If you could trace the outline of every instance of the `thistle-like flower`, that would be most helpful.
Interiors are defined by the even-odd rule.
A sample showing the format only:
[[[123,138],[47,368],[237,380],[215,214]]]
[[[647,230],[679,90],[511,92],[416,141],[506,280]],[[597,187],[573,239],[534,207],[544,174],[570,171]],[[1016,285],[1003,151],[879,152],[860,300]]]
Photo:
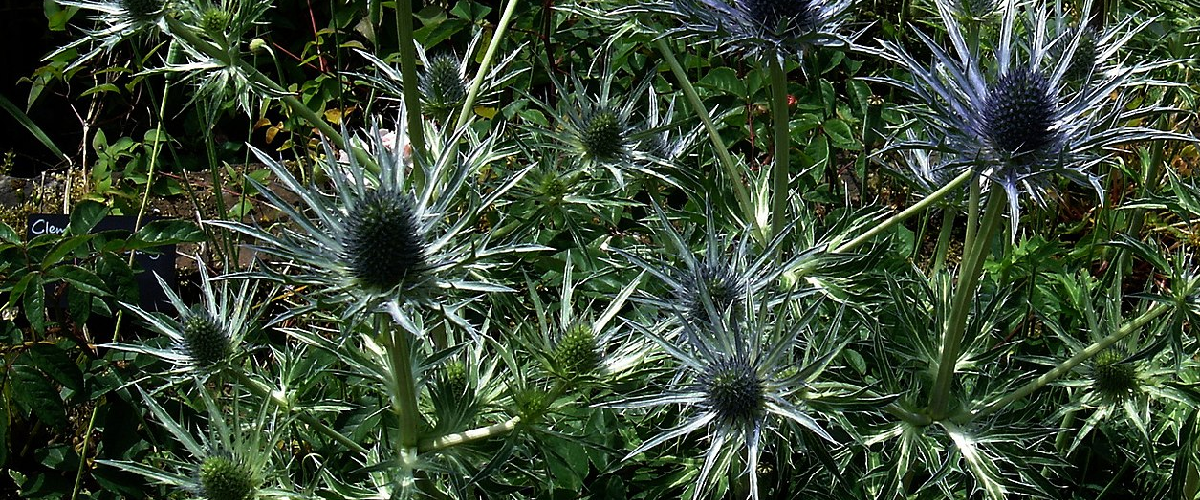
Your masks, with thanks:
[[[105,345],[112,348],[148,354],[163,360],[172,365],[171,374],[192,373],[209,374],[239,359],[244,353],[242,346],[243,339],[257,328],[262,309],[253,307],[253,297],[257,291],[257,281],[249,279],[242,280],[239,286],[233,287],[230,279],[212,279],[204,263],[199,263],[201,303],[193,306],[188,305],[158,276],[159,282],[178,315],[178,320],[171,320],[157,314],[148,312],[133,304],[123,304],[126,308],[144,321],[147,326],[168,338],[170,346],[158,347],[142,344],[119,343]]]
[[[845,22],[851,0],[673,0],[675,13],[683,18],[684,26],[677,30],[688,36],[696,36],[718,41],[727,48],[754,57],[796,61],[801,60],[804,52],[820,46],[848,46],[849,40],[837,32]]]
[[[671,167],[670,158],[659,155],[679,155],[679,147],[688,136],[675,137],[668,132],[674,125],[671,121],[672,105],[666,114],[660,113],[658,103],[652,101],[648,106],[650,115],[641,115],[637,112],[641,98],[659,99],[651,87],[652,79],[647,77],[637,87],[625,92],[613,88],[614,72],[605,64],[597,93],[590,92],[588,85],[573,74],[570,85],[557,81],[558,101],[555,107],[539,100],[532,98],[553,121],[550,127],[536,130],[540,134],[554,139],[555,146],[586,171],[603,168],[609,171],[620,186],[624,186],[626,173],[638,173],[655,177],[674,185],[676,181],[664,174],[663,169]]]
[[[680,234],[664,212],[655,206],[668,252],[682,262],[650,261],[623,249],[613,249],[634,264],[660,280],[670,291],[670,299],[646,297],[644,301],[656,306],[668,315],[668,322],[678,319],[696,325],[702,325],[720,318],[730,318],[735,322],[744,310],[747,296],[755,296],[766,301],[778,300],[781,276],[806,264],[814,264],[819,254],[819,247],[811,248],[779,263],[779,254],[786,241],[790,245],[791,225],[764,248],[756,250],[753,229],[748,226],[735,236],[723,235],[718,232],[710,208],[705,219],[702,254],[697,255],[689,242],[696,231],[692,228]],[[792,291],[792,298],[798,298],[816,291],[811,289]]]
[[[997,40],[990,44],[971,43],[950,0],[934,1],[952,45],[953,54],[924,33],[916,32],[935,57],[932,65],[922,64],[895,42],[883,41],[879,54],[895,61],[912,74],[912,80],[879,79],[907,90],[919,97],[914,112],[923,123],[922,132],[931,139],[900,142],[892,147],[937,150],[946,170],[973,169],[1007,192],[1014,232],[1022,194],[1041,205],[1054,173],[1100,192],[1099,177],[1089,170],[1104,159],[1103,151],[1126,143],[1155,139],[1193,140],[1187,136],[1131,124],[1134,119],[1163,110],[1156,106],[1135,107],[1119,95],[1124,88],[1146,83],[1142,75],[1154,66],[1150,64],[1114,62],[1119,48],[1147,24],[1133,26],[1129,17],[1096,37],[1085,30],[1066,30],[1061,19],[1050,20],[1050,10],[1036,2],[1023,8],[1021,2],[1007,2],[1000,8],[1003,15]],[[1070,75],[1091,60],[1090,78],[1076,88],[1071,85]]]
[[[456,109],[465,100],[467,93],[466,67],[459,58],[451,54],[440,54],[432,57],[425,58],[425,67],[419,81],[419,87],[424,100],[423,105],[434,113],[439,115]]]
[[[628,408],[679,406],[683,423],[647,440],[627,455],[627,460],[670,440],[706,430],[709,444],[692,498],[706,498],[711,478],[725,475],[731,464],[740,462],[733,457],[745,450],[745,469],[739,473],[749,475],[751,498],[758,498],[758,464],[765,440],[780,435],[781,429],[794,425],[831,443],[837,442],[818,422],[813,410],[798,395],[811,387],[841,347],[837,342],[809,342],[801,340],[801,334],[815,315],[813,310],[804,311],[803,316],[796,317],[795,302],[788,300],[771,307],[747,297],[745,312],[737,320],[715,317],[697,326],[685,321],[682,340],[665,338],[649,328],[637,326],[642,333],[652,339],[681,366],[672,386],[662,394],[634,398],[613,406]]]
[[[380,167],[377,173],[358,163],[356,155],[348,155],[348,163],[340,163],[329,144],[318,166],[330,185],[321,187],[300,182],[285,164],[256,149],[255,154],[271,170],[281,187],[295,194],[303,203],[297,208],[258,181],[247,179],[270,205],[287,216],[292,224],[274,231],[248,224],[217,220],[207,222],[260,240],[260,251],[278,258],[279,272],[270,274],[270,278],[315,286],[315,293],[333,302],[347,304],[344,318],[386,303],[395,315],[400,305],[439,305],[449,319],[467,326],[456,312],[460,305],[447,293],[451,290],[474,292],[509,291],[506,287],[475,278],[490,265],[485,259],[498,254],[543,250],[539,245],[489,246],[489,235],[472,233],[480,213],[513,185],[513,181],[500,186],[485,196],[470,192],[469,185],[480,168],[503,157],[505,153],[494,148],[491,139],[480,141],[467,129],[448,137],[430,126],[427,136],[444,140],[430,145],[431,161],[413,161],[405,152],[408,141],[398,129],[400,147],[391,148],[376,126],[360,142]],[[463,141],[470,143],[461,155],[457,145]],[[409,175],[410,168],[421,169],[423,176]]]

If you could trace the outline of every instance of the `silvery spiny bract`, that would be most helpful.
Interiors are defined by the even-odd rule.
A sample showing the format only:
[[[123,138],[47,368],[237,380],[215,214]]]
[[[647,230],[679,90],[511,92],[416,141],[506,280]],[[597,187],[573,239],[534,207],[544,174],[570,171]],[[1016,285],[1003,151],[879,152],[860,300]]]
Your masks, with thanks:
[[[243,223],[217,220],[207,222],[260,240],[259,251],[280,259],[275,279],[316,286],[318,295],[349,306],[344,314],[353,315],[381,304],[439,305],[450,319],[465,325],[456,312],[459,298],[447,294],[451,290],[470,292],[509,291],[506,287],[480,280],[477,274],[490,266],[485,259],[498,254],[542,250],[536,245],[489,246],[488,234],[471,234],[480,212],[513,185],[512,181],[483,196],[470,190],[479,169],[502,158],[505,152],[494,150],[491,138],[481,141],[466,128],[450,136],[429,125],[426,136],[433,139],[428,162],[413,153],[401,126],[394,141],[385,141],[378,127],[374,127],[360,140],[352,140],[353,148],[361,148],[377,162],[378,171],[360,163],[355,155],[346,155],[344,164],[328,143],[318,165],[329,185],[320,186],[299,181],[286,164],[257,149],[254,154],[270,169],[279,185],[301,199],[301,206],[295,206],[253,179],[247,179],[267,201],[290,220],[273,230]],[[409,170],[420,169],[424,175],[416,178]],[[525,171],[513,174],[518,179]]]
[[[170,338],[170,346],[162,348],[141,344],[116,343],[108,347],[152,355],[171,364],[173,373],[192,373],[209,374],[241,356],[242,340],[256,328],[262,309],[255,309],[252,301],[257,290],[257,284],[252,279],[241,280],[240,286],[232,287],[233,279],[210,279],[207,267],[199,261],[201,303],[194,306],[187,306],[166,282],[158,277],[161,286],[178,315],[178,321],[172,321],[131,304],[122,304],[152,329]]]
[[[673,0],[673,11],[683,19],[684,25],[677,30],[691,36],[702,37],[753,57],[798,61],[806,51],[818,46],[845,46],[849,41],[837,33],[844,23],[852,0]]]
[[[1090,170],[1105,159],[1106,151],[1126,143],[1154,139],[1190,140],[1185,136],[1133,124],[1137,118],[1165,110],[1152,105],[1132,106],[1121,95],[1126,88],[1147,83],[1142,75],[1154,66],[1150,64],[1116,62],[1116,53],[1126,41],[1147,24],[1133,26],[1129,17],[1094,37],[1085,30],[1064,30],[1065,19],[1050,19],[1051,10],[1040,3],[1005,2],[1001,7],[1002,17],[997,39],[971,45],[967,31],[980,28],[961,24],[950,0],[935,0],[941,20],[946,25],[952,53],[921,31],[915,32],[935,57],[932,65],[923,64],[897,43],[881,40],[879,54],[896,62],[913,75],[911,81],[888,78],[878,79],[912,92],[919,99],[912,112],[922,121],[924,140],[898,142],[894,147],[938,150],[941,170],[974,169],[1007,193],[1015,234],[1021,194],[1041,205],[1054,173],[1100,192],[1098,177]],[[1086,83],[1072,86],[1068,76],[1078,55],[1085,58],[1092,53],[1096,62]]]
[[[101,27],[95,30],[86,30],[85,36],[66,45],[56,51],[50,58],[69,49],[77,48],[88,42],[93,42],[94,46],[87,50],[83,50],[67,69],[83,64],[101,53],[112,49],[123,40],[136,38],[146,35],[151,35],[165,31],[166,27],[163,21],[163,15],[172,6],[169,0],[57,0],[63,5],[96,12],[95,20]]]
[[[643,334],[656,342],[679,366],[679,372],[663,394],[637,397],[612,405],[621,408],[679,407],[682,423],[647,440],[627,455],[626,460],[671,440],[699,432],[707,434],[708,447],[692,498],[706,498],[715,478],[726,476],[732,466],[737,476],[748,475],[751,498],[758,499],[759,459],[765,446],[778,447],[784,452],[794,451],[787,441],[774,441],[783,435],[785,427],[811,433],[830,443],[838,443],[817,421],[801,394],[808,391],[840,349],[836,341],[807,339],[801,341],[801,333],[811,328],[809,324],[817,315],[816,308],[800,309],[798,301],[787,299],[769,306],[749,296],[742,314],[734,321],[727,317],[719,317],[697,324],[685,321],[683,334],[677,339],[665,338],[649,328],[637,327]],[[744,452],[744,460],[737,457]]]

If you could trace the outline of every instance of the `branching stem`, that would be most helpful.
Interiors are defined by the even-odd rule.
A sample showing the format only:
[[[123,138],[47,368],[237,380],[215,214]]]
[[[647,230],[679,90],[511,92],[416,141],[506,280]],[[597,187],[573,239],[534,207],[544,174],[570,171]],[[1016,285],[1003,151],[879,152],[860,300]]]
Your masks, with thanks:
[[[490,41],[483,60],[469,88],[467,96],[457,118],[455,129],[460,129],[468,123],[473,113],[473,108],[483,83],[490,69],[499,45],[512,19],[518,0],[508,0],[503,13]]]
[[[343,434],[321,422],[311,415],[301,410],[293,408],[285,401],[278,397],[268,388],[260,384],[252,379],[239,369],[232,370],[243,386],[256,396],[270,402],[285,412],[294,412],[298,419],[347,448],[360,453],[367,453],[366,449],[359,444]]]
[[[418,451],[422,453],[438,451],[467,443],[505,434],[514,430],[520,422],[520,416],[514,416],[506,421],[488,426],[445,435],[435,438],[422,440],[418,446]]]
[[[974,174],[973,170],[967,170],[952,180],[943,187],[931,193],[917,203],[885,220],[848,242],[842,244],[834,249],[832,253],[844,253],[850,251],[876,236],[888,230],[897,224],[923,211],[931,205],[941,200],[949,193],[959,188],[965,183],[971,179]]]

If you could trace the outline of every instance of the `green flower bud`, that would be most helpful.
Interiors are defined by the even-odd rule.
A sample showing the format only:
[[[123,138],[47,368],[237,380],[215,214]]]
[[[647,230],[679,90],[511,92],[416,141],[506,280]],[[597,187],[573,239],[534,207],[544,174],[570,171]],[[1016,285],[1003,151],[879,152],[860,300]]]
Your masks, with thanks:
[[[440,54],[431,58],[419,80],[419,86],[426,105],[433,112],[443,112],[451,110],[457,107],[465,100],[467,93],[467,83],[462,77],[459,71],[460,61],[454,56],[447,54]]]
[[[200,468],[200,483],[202,487],[202,493],[207,500],[249,500],[255,497],[258,486],[254,473],[244,464],[224,455],[214,455],[205,459]]]
[[[196,365],[206,367],[220,363],[228,358],[232,350],[230,335],[224,325],[203,308],[195,308],[180,321],[180,330],[182,334],[185,351]]]
[[[596,337],[589,324],[577,324],[566,331],[555,347],[553,353],[554,362],[561,371],[571,378],[591,374],[600,366],[601,358]]]
[[[613,111],[602,108],[585,117],[583,126],[580,130],[579,141],[585,155],[598,161],[614,161],[619,159],[625,154],[624,147],[626,143],[625,132],[625,125],[619,116]]]
[[[1093,359],[1093,367],[1092,374],[1094,390],[1107,400],[1113,402],[1119,402],[1132,395],[1139,389],[1140,382],[1136,368],[1132,363],[1122,362],[1127,355],[1118,348],[1109,348],[1097,354]]]

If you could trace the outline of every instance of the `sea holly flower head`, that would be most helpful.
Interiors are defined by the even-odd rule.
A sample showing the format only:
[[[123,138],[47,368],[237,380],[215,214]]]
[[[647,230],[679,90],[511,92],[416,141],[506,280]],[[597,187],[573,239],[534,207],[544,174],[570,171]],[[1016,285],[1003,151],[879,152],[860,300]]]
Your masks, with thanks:
[[[968,31],[981,28],[960,19],[951,0],[935,0],[940,19],[946,26],[950,47],[945,47],[920,31],[915,33],[933,55],[932,65],[919,61],[897,43],[882,40],[876,53],[894,61],[912,75],[910,80],[877,78],[913,93],[916,103],[910,107],[920,122],[921,138],[898,141],[890,146],[895,149],[916,148],[937,151],[938,168],[952,170],[973,169],[1007,194],[1014,236],[1022,198],[1042,205],[1056,175],[1101,192],[1098,176],[1092,172],[1093,167],[1106,159],[1106,152],[1126,143],[1157,139],[1194,140],[1186,135],[1152,129],[1139,124],[1138,118],[1167,110],[1153,105],[1133,105],[1122,95],[1128,87],[1147,84],[1144,74],[1156,64],[1117,62],[1116,52],[1147,24],[1135,25],[1129,17],[1097,35],[1085,29],[1065,29],[1070,21],[1038,2],[1004,2],[1000,7],[1001,20],[994,39],[985,43],[970,37]],[[1072,84],[1071,75],[1092,62],[1085,82]]]
[[[819,46],[845,46],[850,42],[837,32],[845,22],[851,0],[674,0],[674,13],[683,19],[684,26],[677,30],[691,36],[709,38],[734,51],[761,58],[776,58],[781,61],[801,59],[804,52]]]
[[[89,50],[83,51],[66,69],[77,67],[104,52],[110,51],[122,41],[150,36],[163,32],[166,28],[163,17],[173,4],[167,0],[58,0],[60,4],[96,13],[94,19],[100,28],[86,31],[84,36],[62,47],[48,58],[52,58],[66,50],[79,48],[88,42],[95,42]]]
[[[482,212],[514,184],[510,182],[484,195],[471,192],[470,185],[479,169],[505,156],[493,147],[492,139],[481,140],[465,128],[454,134],[445,134],[430,124],[426,136],[432,139],[428,161],[406,153],[408,142],[401,126],[395,129],[396,139],[388,140],[377,126],[348,142],[368,155],[378,167],[360,164],[357,154],[347,154],[343,163],[327,142],[317,166],[328,184],[322,185],[299,181],[286,164],[257,149],[254,154],[270,169],[281,188],[294,194],[301,204],[297,207],[254,179],[247,179],[268,202],[289,220],[273,231],[253,224],[219,220],[206,222],[258,239],[260,252],[275,258],[278,271],[268,271],[265,276],[290,283],[315,286],[318,297],[347,306],[343,313],[347,317],[382,306],[395,316],[403,305],[435,307],[458,325],[469,326],[456,312],[473,294],[511,290],[479,278],[482,272],[493,265],[484,258],[499,254],[542,250],[538,245],[490,246],[487,233],[468,238]],[[412,176],[411,169],[422,169],[423,176]],[[519,178],[526,170],[514,174]]]
[[[789,299],[770,305],[747,295],[745,312],[735,320],[729,317],[711,317],[703,324],[684,323],[684,332],[679,338],[669,339],[660,334],[662,325],[636,328],[660,346],[679,367],[679,371],[663,393],[632,398],[612,406],[627,408],[678,407],[682,423],[647,440],[627,455],[627,460],[668,441],[695,433],[706,433],[709,445],[692,498],[706,498],[713,477],[725,476],[733,463],[745,463],[744,469],[736,473],[748,475],[751,497],[758,499],[758,462],[766,441],[779,437],[783,427],[795,427],[831,443],[837,442],[818,422],[813,410],[797,395],[809,389],[840,349],[838,342],[809,342],[806,332],[816,311],[811,308],[797,314],[798,303]],[[745,453],[744,461],[733,457]],[[775,443],[786,448],[786,443]]]
[[[177,319],[171,320],[160,314],[147,311],[134,304],[122,304],[151,329],[167,337],[169,344],[163,348],[144,344],[115,343],[106,347],[152,355],[170,364],[172,374],[195,374],[203,377],[233,363],[245,353],[242,347],[243,340],[257,328],[262,309],[254,307],[253,301],[258,289],[257,281],[251,279],[211,278],[206,265],[199,263],[201,302],[195,305],[187,305],[166,281],[156,276],[170,303],[176,311]],[[232,285],[240,280],[238,287]]]

